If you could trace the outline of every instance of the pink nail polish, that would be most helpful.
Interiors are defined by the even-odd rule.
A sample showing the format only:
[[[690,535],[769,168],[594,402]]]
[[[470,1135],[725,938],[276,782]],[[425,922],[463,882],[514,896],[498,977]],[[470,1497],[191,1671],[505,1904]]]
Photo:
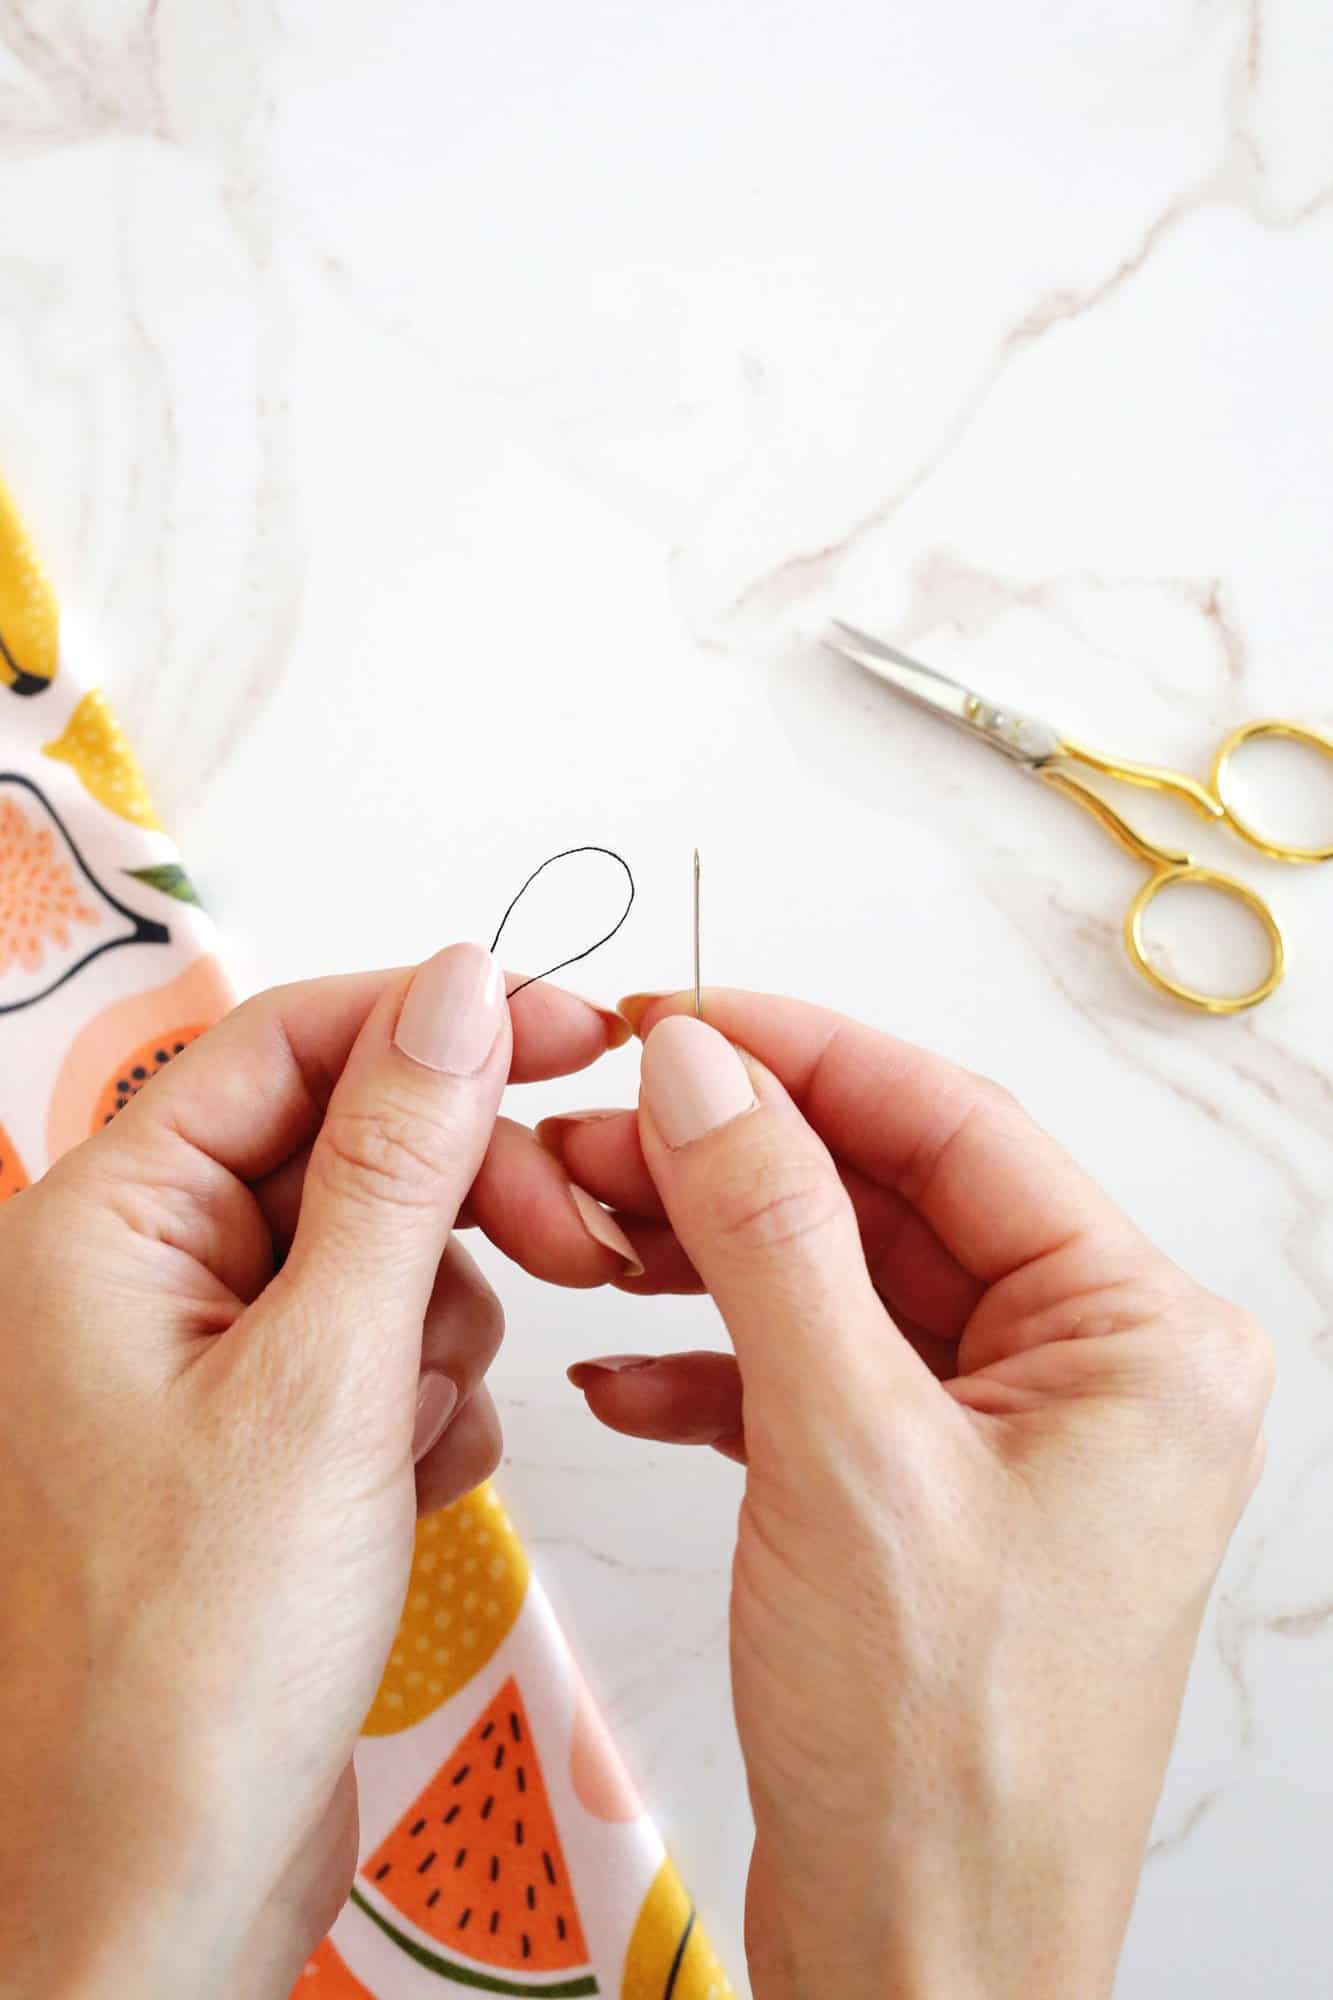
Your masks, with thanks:
[[[417,1407],[412,1446],[413,1462],[417,1462],[437,1443],[458,1404],[458,1391],[454,1382],[440,1371],[427,1369],[421,1376],[417,1396]]]
[[[626,1115],[624,1109],[593,1110],[551,1115],[540,1120],[535,1130],[539,1143],[556,1157],[561,1158],[564,1138],[567,1128],[601,1122]]]
[[[421,966],[412,981],[403,1004],[394,1038],[396,1046],[409,1058],[429,1068],[453,1075],[473,1075],[483,1067],[498,1034],[506,1004],[502,971],[489,952],[479,944],[465,943],[446,948]]]
[[[598,1016],[607,1032],[609,1048],[614,1049],[622,1046],[632,1038],[633,1031],[630,1025],[619,1012],[562,983],[559,990],[587,1006]]]
[[[633,1029],[621,1013],[561,983],[557,986],[551,985],[547,990],[557,993],[586,1007],[598,1017],[606,1034],[609,1049],[621,1047],[632,1038]],[[522,986],[526,990],[531,979],[534,992],[547,984],[540,974],[534,976],[510,968],[506,976],[509,989],[515,991]]]
[[[580,1186],[570,1182],[569,1191],[574,1205],[589,1236],[600,1245],[615,1254],[625,1265],[624,1275],[628,1277],[643,1276],[644,1267],[628,1237],[613,1215]]]
[[[588,1377],[603,1374],[620,1374],[648,1368],[654,1365],[659,1357],[636,1355],[612,1355],[574,1364],[567,1372],[570,1380],[577,1387],[583,1387]]]
[[[736,1050],[718,1031],[692,1015],[669,1015],[655,1026],[645,1042],[642,1060],[642,1086],[647,1109],[668,1147],[677,1149],[693,1143],[754,1108],[757,1102],[748,1071]]]
[[[629,1025],[633,1033],[638,1034],[643,1019],[651,1007],[659,1001],[672,996],[665,989],[635,993],[625,996],[618,1002],[617,1012]]]

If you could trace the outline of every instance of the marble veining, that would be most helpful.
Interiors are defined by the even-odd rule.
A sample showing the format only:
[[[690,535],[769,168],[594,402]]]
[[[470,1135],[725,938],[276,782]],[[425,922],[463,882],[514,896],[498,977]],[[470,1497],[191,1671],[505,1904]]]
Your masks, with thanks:
[[[1267,1323],[1282,1356],[1266,1476],[1224,1567],[1205,1630],[1120,1979],[1124,2000],[1328,1991],[1333,1669],[1333,1090],[1328,1070],[1333,870],[1281,870],[1210,834],[1197,845],[1273,899],[1290,937],[1288,985],[1253,1016],[1206,1022],[1170,1010],[1123,963],[1118,927],[1139,873],[1091,824],[824,653],[810,630],[830,606],[1106,749],[1202,771],[1223,731],[1261,712],[1333,723],[1329,670],[1333,296],[1333,36],[1304,0],[1128,0],[1114,8],[875,6],[627,9],[508,0],[469,15],[416,0],[9,0],[0,6],[0,457],[68,605],[67,642],[107,683],[248,987],[483,935],[537,858],[586,839],[621,847],[641,884],[632,924],[580,973],[602,995],[689,977],[688,853],[697,840],[708,868],[705,976],[818,996],[1002,1078],[1178,1259]],[[562,1369],[581,1354],[717,1340],[705,1305],[551,1293],[490,1258],[512,1329],[496,1378],[507,1426],[506,1498],[730,1964],[738,1969],[747,1808],[728,1707],[724,1622],[737,1471],[594,1432]],[[594,1078],[515,1093],[518,1116],[633,1096],[632,1049]],[[1178,839],[1199,829],[1145,800],[1143,823]]]

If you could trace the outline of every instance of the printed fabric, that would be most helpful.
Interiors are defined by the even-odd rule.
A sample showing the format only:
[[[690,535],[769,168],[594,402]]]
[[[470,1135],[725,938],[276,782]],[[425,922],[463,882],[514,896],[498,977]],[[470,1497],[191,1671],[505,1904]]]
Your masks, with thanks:
[[[353,1895],[293,1989],[300,2000],[442,2000],[450,1986],[520,1996],[619,1996],[621,2000],[732,2000],[732,1991],[653,1824],[643,1810],[494,1487],[488,1484],[419,1523],[410,1586],[399,1630],[356,1754],[363,1836]],[[61,653],[57,599],[8,495],[0,486],[0,1202],[18,1195],[64,1151],[96,1132],[232,1004],[216,936],[173,845],[157,820],[133,754],[104,696]]]

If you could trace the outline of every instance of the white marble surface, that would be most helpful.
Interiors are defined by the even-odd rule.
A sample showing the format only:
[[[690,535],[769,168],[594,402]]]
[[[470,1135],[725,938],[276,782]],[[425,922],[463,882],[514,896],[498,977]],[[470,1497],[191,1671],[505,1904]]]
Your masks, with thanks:
[[[1288,922],[1294,966],[1277,1001],[1235,1022],[1179,1014],[1133,980],[1117,950],[1118,918],[1140,872],[1087,821],[830,660],[800,630],[834,598],[934,659],[1111,747],[1200,769],[1225,726],[1273,710],[1333,723],[1329,353],[1333,353],[1333,36],[1320,0],[1122,0],[1115,7],[902,3],[440,6],[424,0],[12,0],[0,9],[0,454],[248,984],[410,955],[487,927],[535,859],[580,839],[619,844],[642,882],[632,925],[586,972],[600,994],[686,977],[688,848],[708,857],[707,974],[825,998],[1002,1077],[1188,1266],[1263,1315],[1282,1355],[1268,1474],[1222,1573],[1122,1969],[1124,1997],[1323,1995],[1333,1982],[1327,1891],[1333,1857],[1333,1345],[1333,1090],[1328,1079],[1333,874],[1241,862]],[[510,1502],[722,1947],[736,1965],[747,1822],[727,1700],[723,1624],[737,1473],[597,1434],[562,1374],[579,1354],[712,1337],[705,1307],[551,1293],[501,1272],[514,1331],[501,1366]],[[635,1065],[623,1051],[590,1092],[628,1101]],[[554,1086],[529,1095],[533,1113],[587,1098]]]

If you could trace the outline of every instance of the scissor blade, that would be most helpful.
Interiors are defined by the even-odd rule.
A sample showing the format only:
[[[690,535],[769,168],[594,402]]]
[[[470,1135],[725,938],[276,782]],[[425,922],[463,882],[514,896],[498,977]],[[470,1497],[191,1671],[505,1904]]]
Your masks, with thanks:
[[[996,707],[989,699],[915,660],[887,642],[833,619],[825,642],[918,704],[958,725],[1013,760],[1037,768],[1060,754],[1063,746],[1057,732],[1039,719]]]
[[[918,662],[885,641],[850,626],[837,618],[830,620],[831,634],[825,642],[905,695],[953,721],[971,725],[978,698],[960,683]]]

